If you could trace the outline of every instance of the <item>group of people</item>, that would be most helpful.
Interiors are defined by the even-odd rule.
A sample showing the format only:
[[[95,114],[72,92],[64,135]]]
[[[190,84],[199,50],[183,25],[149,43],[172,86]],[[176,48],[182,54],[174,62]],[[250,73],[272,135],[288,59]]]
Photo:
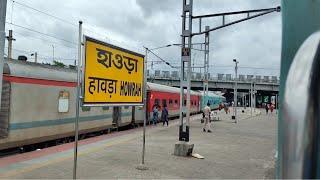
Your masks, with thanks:
[[[159,122],[159,113],[161,109],[162,108],[158,105],[154,105],[153,110],[153,116],[152,120],[154,126],[155,125]],[[168,127],[168,116],[169,114],[168,109],[166,105],[164,105],[161,112],[161,119],[163,123],[163,127],[165,124],[166,123]]]
[[[211,112],[210,103],[207,103],[203,110],[203,117],[204,123],[203,132],[206,132],[211,133],[211,122],[210,118]],[[159,115],[161,108],[159,105],[154,105],[153,110],[153,115],[152,119],[153,125],[156,125],[159,121]],[[161,112],[161,119],[160,119],[163,123],[163,127],[166,123],[168,127],[168,117],[169,113],[168,109],[166,105],[164,105]],[[230,111],[228,105],[226,104],[221,103],[219,106],[219,110],[220,112],[223,108],[227,115],[229,111]],[[272,113],[275,107],[273,104],[266,104],[265,108],[266,112],[267,115],[270,109],[271,114]]]
[[[270,109],[271,114],[272,114],[275,107],[274,104],[266,104],[265,107],[266,113],[267,115]]]
[[[163,123],[163,127],[166,123],[168,127],[168,116],[169,114],[168,109],[166,105],[164,105],[162,109],[161,108],[159,105],[154,105],[153,110],[153,114],[152,121],[153,125],[157,125],[157,123],[161,120]],[[207,103],[207,107],[206,105],[203,110],[203,115],[204,123],[203,132],[206,132],[211,133],[211,122],[210,118],[211,112],[210,103]],[[227,114],[228,112],[228,107],[226,106],[220,105],[219,107],[219,111],[220,110],[224,108]],[[160,119],[159,118],[160,109],[161,111],[161,119]]]

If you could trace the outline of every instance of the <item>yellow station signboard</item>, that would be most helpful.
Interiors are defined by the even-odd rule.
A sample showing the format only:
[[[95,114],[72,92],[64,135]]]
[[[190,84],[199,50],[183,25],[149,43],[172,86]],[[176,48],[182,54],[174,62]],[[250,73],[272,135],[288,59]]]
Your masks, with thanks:
[[[144,56],[140,54],[103,42],[94,39],[89,37],[85,37],[85,55],[83,85],[83,105],[86,106],[120,105],[142,105],[143,103],[144,60]]]

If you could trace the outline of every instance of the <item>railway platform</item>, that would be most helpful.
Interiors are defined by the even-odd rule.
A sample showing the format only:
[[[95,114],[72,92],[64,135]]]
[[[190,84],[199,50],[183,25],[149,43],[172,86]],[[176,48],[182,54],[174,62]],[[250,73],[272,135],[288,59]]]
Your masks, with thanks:
[[[99,178],[149,178],[236,178],[273,178],[274,172],[274,160],[275,150],[277,117],[275,113],[267,115],[262,111],[255,111],[251,117],[251,112],[248,108],[243,114],[239,108],[239,120],[236,125],[231,119],[231,114],[219,113],[220,121],[213,121],[212,133],[208,133],[202,132],[203,125],[200,121],[201,115],[192,116],[190,138],[190,142],[194,144],[194,152],[204,156],[204,159],[198,159],[191,157],[178,157],[173,155],[174,145],[177,141],[178,135],[178,120],[169,121],[169,128],[160,124],[156,126],[148,126],[146,134],[146,149],[145,164],[149,169],[142,171],[135,168],[141,163],[142,135],[142,128],[138,128],[104,135],[83,140],[80,141],[78,161],[78,177],[83,179],[90,178],[96,179]],[[68,179],[72,178],[73,166],[73,143],[69,143],[32,152],[5,157],[0,159],[0,178],[13,179],[33,178],[36,179]]]

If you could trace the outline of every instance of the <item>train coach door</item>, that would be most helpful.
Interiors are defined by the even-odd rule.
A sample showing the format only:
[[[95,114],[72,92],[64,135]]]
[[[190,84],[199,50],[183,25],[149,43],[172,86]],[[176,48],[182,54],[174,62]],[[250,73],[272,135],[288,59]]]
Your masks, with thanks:
[[[121,122],[121,108],[120,106],[117,106],[113,107],[113,125],[115,125],[116,127],[120,127],[119,126]]]
[[[5,138],[8,136],[9,130],[9,122],[10,104],[11,86],[10,82],[6,81],[3,81],[2,89],[2,93],[1,98],[2,96],[0,115],[0,140],[1,138]]]
[[[150,123],[149,118],[150,120],[150,115],[149,111],[151,104],[150,105],[151,101],[150,99],[151,97],[151,92],[149,91],[147,91],[147,95],[146,106],[146,112],[143,112],[147,115],[146,118],[146,122],[149,122],[150,125]]]
[[[147,92],[147,98],[146,107],[146,111],[144,111],[144,107],[142,106],[136,106],[135,109],[135,114],[134,112],[135,120],[134,118],[135,122],[135,123],[140,124],[140,123],[143,124],[144,120],[146,117],[147,116],[146,122],[148,123],[150,113],[147,112],[149,112],[150,104],[149,106],[150,100],[150,92]]]

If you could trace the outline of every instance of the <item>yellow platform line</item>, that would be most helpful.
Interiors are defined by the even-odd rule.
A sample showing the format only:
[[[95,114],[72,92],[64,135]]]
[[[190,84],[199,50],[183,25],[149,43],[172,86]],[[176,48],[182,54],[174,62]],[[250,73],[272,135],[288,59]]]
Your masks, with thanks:
[[[64,157],[57,158],[49,160],[48,161],[48,162],[43,163],[39,163],[31,165],[30,166],[18,169],[11,170],[5,173],[1,174],[0,173],[0,178],[6,178],[14,176],[20,174],[32,171],[36,169],[61,162],[66,160],[73,159],[73,153],[70,153],[70,154]],[[94,152],[96,152],[107,147],[110,147],[116,145],[122,144],[139,137],[141,135],[138,133],[134,135],[136,136],[130,136],[130,138],[126,138],[126,139],[108,143],[103,146],[97,146],[99,147],[92,148],[85,150],[79,151],[78,155],[80,156],[88,154]],[[180,123],[178,121],[170,124],[169,127],[172,127]],[[157,128],[153,129],[149,129],[152,131],[156,130]],[[191,119],[191,121],[195,120],[196,119]]]
[[[20,170],[15,169],[7,172],[3,174],[0,174],[0,178],[5,178],[28,172],[32,171],[39,168],[54,164],[67,160],[72,159],[74,154],[72,153],[70,153],[70,154],[64,157],[53,159],[49,160],[49,161],[44,163],[36,164],[24,168],[18,169]],[[89,150],[85,150],[79,151],[78,155],[80,156],[95,152],[105,148],[120,144],[125,143],[137,137],[131,138],[133,137],[129,138],[119,141],[107,143],[106,145],[88,149]]]

